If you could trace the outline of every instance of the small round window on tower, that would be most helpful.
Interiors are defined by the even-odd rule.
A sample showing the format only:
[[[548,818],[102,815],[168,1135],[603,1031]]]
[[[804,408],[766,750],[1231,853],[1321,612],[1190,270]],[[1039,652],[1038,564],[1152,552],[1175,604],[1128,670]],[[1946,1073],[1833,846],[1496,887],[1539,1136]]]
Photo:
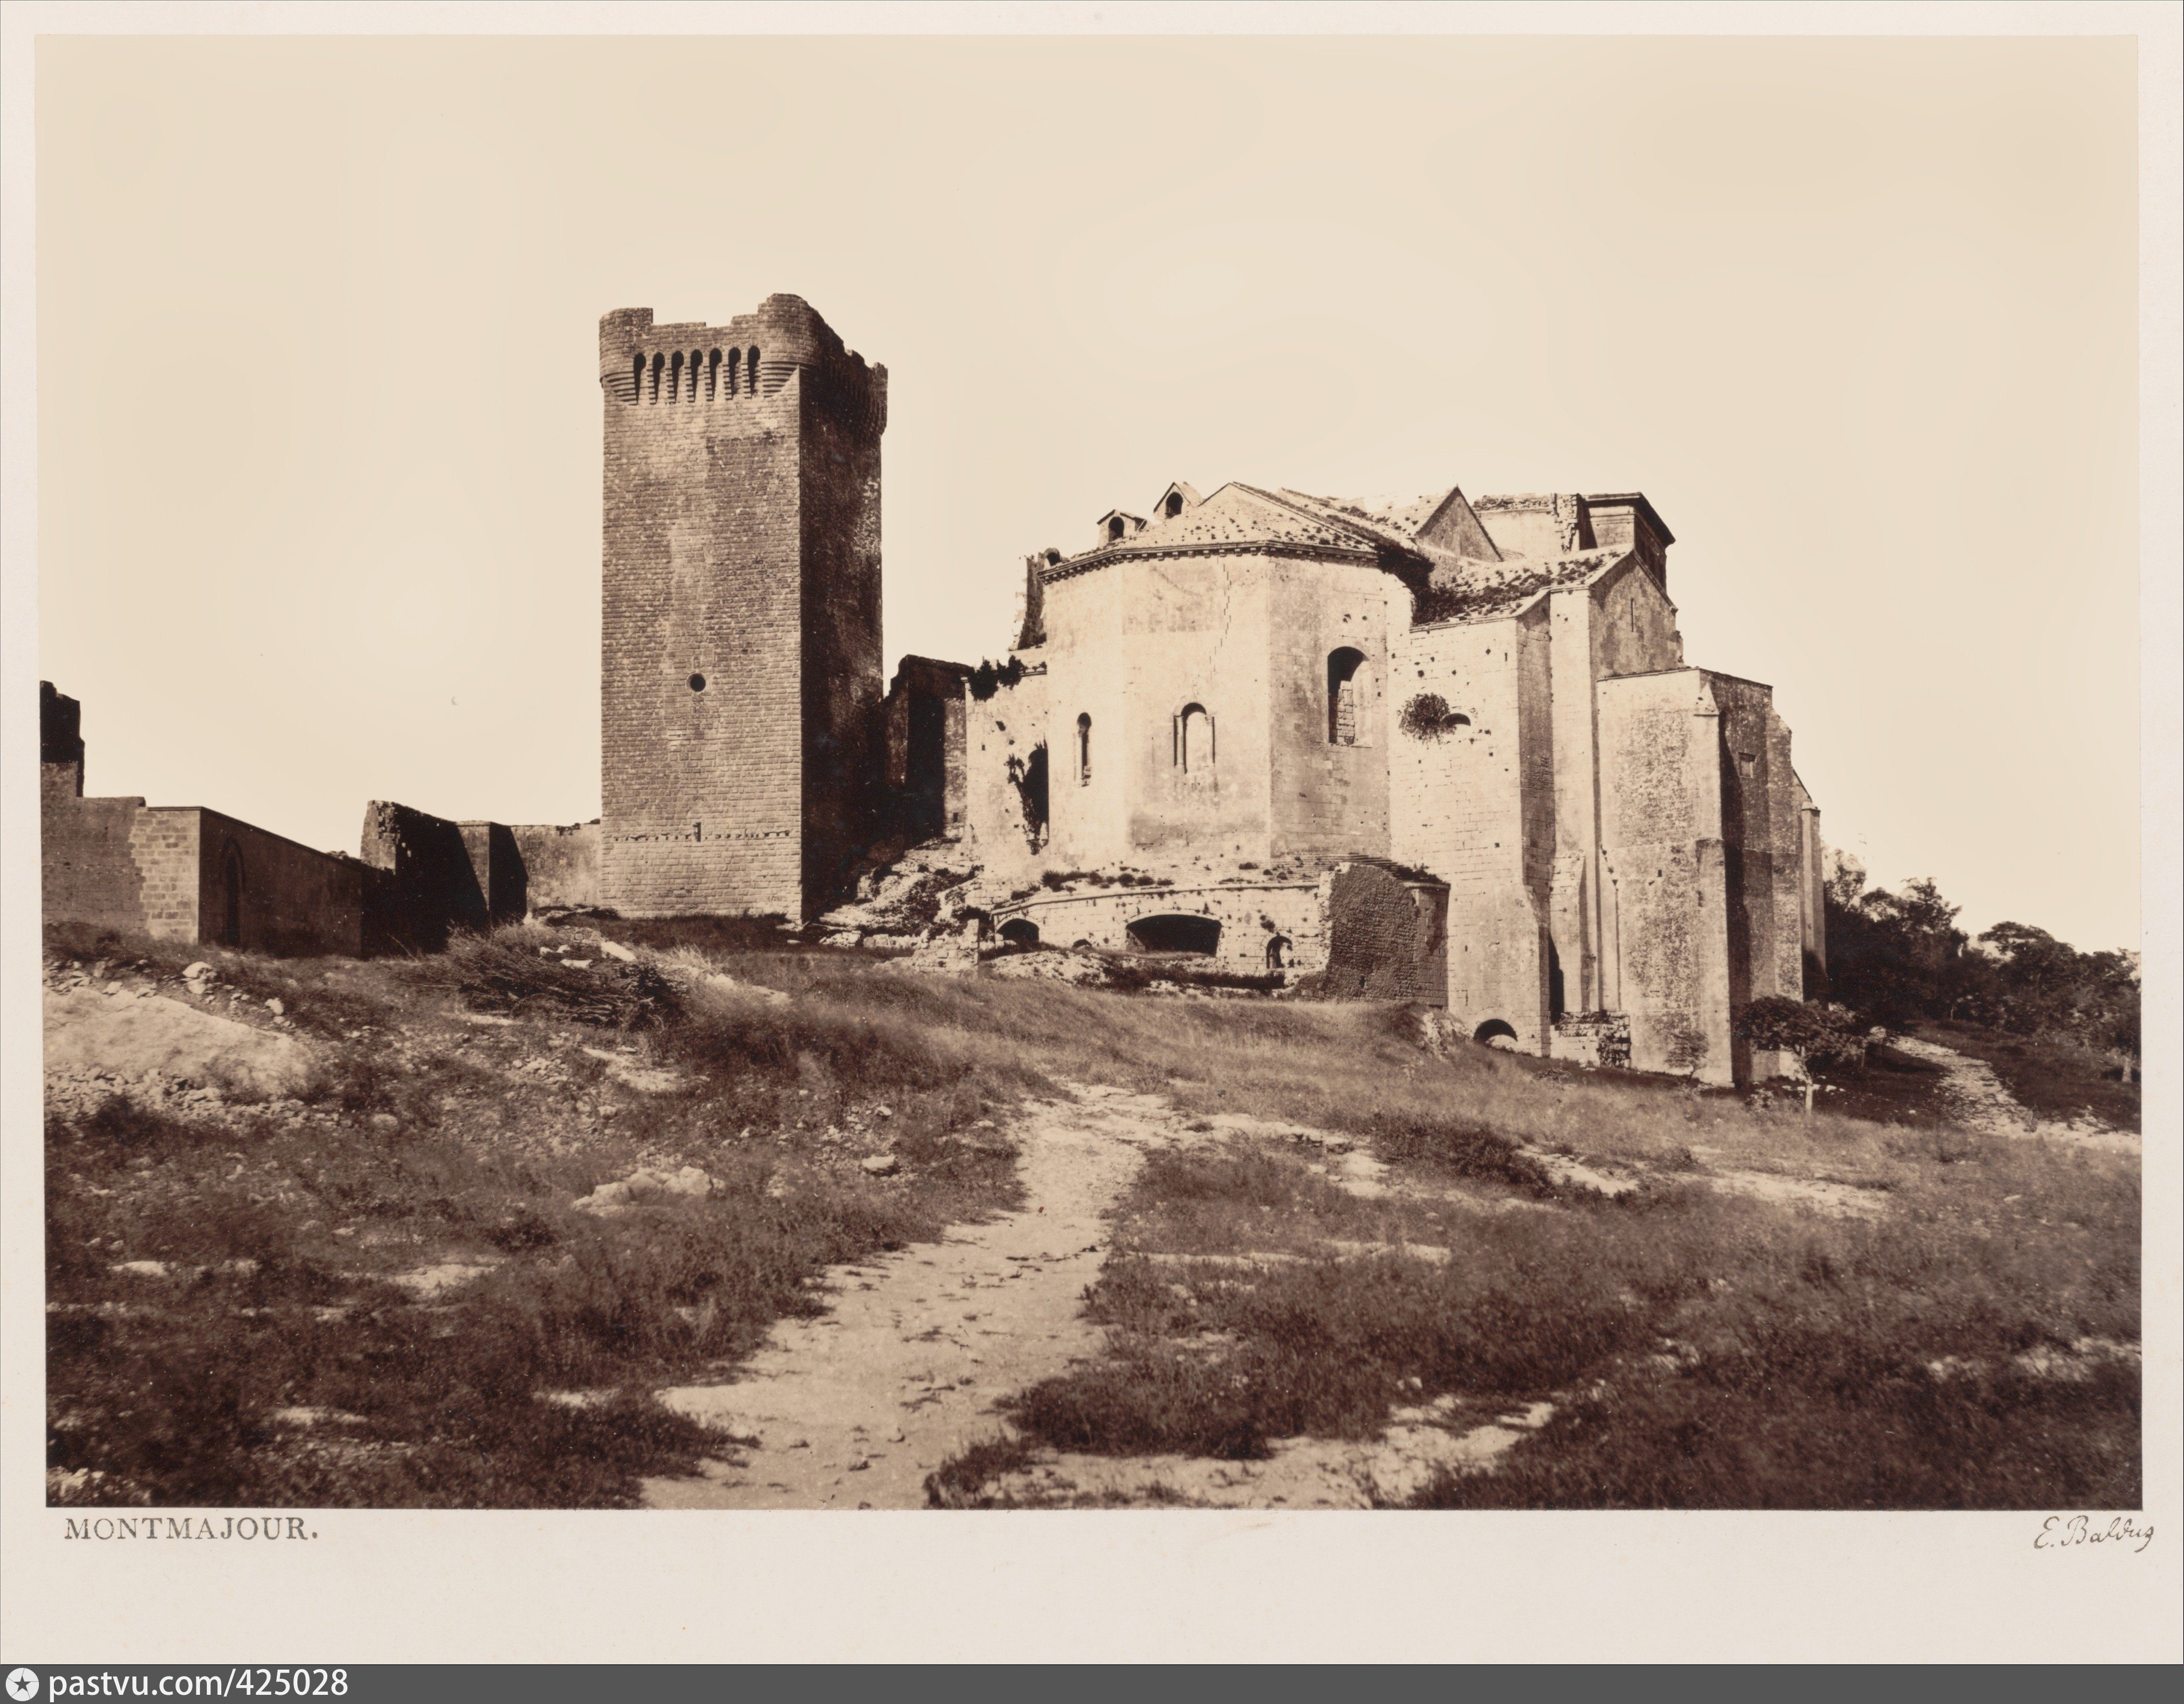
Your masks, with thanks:
[[[693,673],[688,678],[688,686],[694,693],[703,693],[706,688],[706,680],[705,676],[699,673]]]

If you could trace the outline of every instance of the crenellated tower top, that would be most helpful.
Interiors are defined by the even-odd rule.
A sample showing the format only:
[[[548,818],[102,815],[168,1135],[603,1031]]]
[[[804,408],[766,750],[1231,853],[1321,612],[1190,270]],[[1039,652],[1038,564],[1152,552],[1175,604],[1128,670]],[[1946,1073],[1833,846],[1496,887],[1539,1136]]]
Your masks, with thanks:
[[[887,370],[849,350],[816,311],[796,295],[769,295],[755,313],[738,315],[721,327],[698,322],[656,324],[649,308],[615,309],[600,319],[600,383],[609,399],[628,406],[727,406],[778,394],[801,374],[803,387],[878,434],[885,426]]]

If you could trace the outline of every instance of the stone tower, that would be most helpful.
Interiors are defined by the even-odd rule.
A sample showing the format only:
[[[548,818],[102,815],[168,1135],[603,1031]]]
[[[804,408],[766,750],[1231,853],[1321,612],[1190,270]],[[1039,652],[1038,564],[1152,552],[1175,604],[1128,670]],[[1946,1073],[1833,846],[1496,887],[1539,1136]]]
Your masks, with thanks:
[[[655,325],[650,309],[617,309],[601,320],[599,371],[604,405],[601,903],[629,916],[779,914],[800,922],[827,906],[865,837],[881,670],[880,442],[886,415],[886,370],[854,354],[805,301],[779,293],[724,326]]]

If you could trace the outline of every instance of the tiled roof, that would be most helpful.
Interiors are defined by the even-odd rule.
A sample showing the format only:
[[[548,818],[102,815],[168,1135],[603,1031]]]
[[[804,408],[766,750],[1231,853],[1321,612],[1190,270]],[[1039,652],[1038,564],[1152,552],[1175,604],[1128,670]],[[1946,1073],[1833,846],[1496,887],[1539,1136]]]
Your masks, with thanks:
[[[1376,509],[1283,489],[1277,492],[1233,482],[1175,516],[1157,518],[1123,539],[1067,560],[1049,571],[1053,578],[1079,572],[1115,558],[1261,543],[1384,554],[1418,555],[1416,528],[1432,515],[1446,493]]]
[[[1621,548],[1584,551],[1552,559],[1516,559],[1498,562],[1471,561],[1436,568],[1421,599],[1421,622],[1476,621],[1502,617],[1517,612],[1547,590],[1583,583],[1629,554]]]

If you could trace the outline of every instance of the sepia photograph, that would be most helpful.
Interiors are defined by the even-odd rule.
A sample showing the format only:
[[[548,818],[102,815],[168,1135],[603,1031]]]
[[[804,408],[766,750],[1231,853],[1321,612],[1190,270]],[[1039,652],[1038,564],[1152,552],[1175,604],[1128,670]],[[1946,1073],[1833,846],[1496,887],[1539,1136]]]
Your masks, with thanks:
[[[85,30],[47,8],[36,39],[35,231],[31,494],[9,541],[11,765],[37,693],[38,811],[8,843],[38,935],[11,945],[8,1168],[12,1208],[39,1200],[41,1370],[10,1363],[14,1427],[42,1426],[43,1516],[75,1555],[130,1529],[298,1552],[326,1512],[881,1512],[1027,1534],[1021,1512],[1284,1515],[1437,1516],[1587,1512],[2008,1515],[2015,1548],[2094,1547],[2152,1567],[2145,1268],[2168,1276],[2176,1037],[2142,1044],[2142,988],[2176,968],[2169,923],[2150,949],[2142,762],[2142,45],[2131,33],[1801,33],[1814,8],[1775,8],[1775,34],[1574,34],[1547,5],[1468,34],[1424,7],[1357,35],[1121,5],[1059,35],[948,16],[896,36],[739,26],[738,8],[652,8],[646,34],[517,6],[471,33],[351,33],[276,7],[274,25]]]

